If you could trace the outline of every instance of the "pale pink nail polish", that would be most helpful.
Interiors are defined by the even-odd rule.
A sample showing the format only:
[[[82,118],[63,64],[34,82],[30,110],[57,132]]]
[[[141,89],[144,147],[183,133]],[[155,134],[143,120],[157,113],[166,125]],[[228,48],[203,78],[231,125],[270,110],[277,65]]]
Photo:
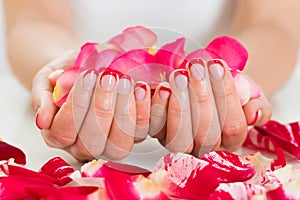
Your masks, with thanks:
[[[117,75],[116,72],[115,72],[111,70],[107,70],[103,72],[101,77],[100,82],[102,88],[107,91],[112,91],[114,88],[116,83],[116,79]]]
[[[167,100],[169,97],[171,93],[171,89],[169,87],[161,86],[159,90],[159,95],[161,99]]]
[[[146,84],[138,82],[137,81],[135,88],[135,97],[137,101],[142,101],[144,100],[146,96],[147,88]]]
[[[178,89],[183,90],[187,88],[188,82],[188,74],[186,70],[179,70],[175,72],[174,76],[175,84]]]
[[[91,91],[94,89],[95,83],[97,78],[97,74],[96,76],[95,71],[91,70],[93,71],[90,71],[86,72],[86,73],[83,78],[83,86],[84,86],[86,90]]]
[[[221,80],[223,78],[224,74],[224,68],[221,61],[219,60],[211,60],[208,62],[208,66],[210,74],[215,80]]]
[[[125,75],[123,75],[120,79],[119,81],[117,90],[119,94],[128,94],[130,92],[131,86],[131,78],[129,76]]]
[[[197,79],[195,80],[200,80],[204,79],[205,73],[204,62],[200,59],[194,59],[190,61],[188,67],[193,78]]]

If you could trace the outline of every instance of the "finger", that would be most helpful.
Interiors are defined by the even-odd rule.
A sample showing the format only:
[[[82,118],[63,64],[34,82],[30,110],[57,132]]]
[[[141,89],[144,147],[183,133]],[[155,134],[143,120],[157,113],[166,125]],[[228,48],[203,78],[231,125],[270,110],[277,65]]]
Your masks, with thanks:
[[[193,142],[192,127],[191,118],[190,103],[188,87],[188,75],[186,71],[181,69],[176,71],[172,72],[169,79],[172,90],[169,102],[168,109],[167,131],[166,140],[166,147],[171,151],[176,151],[188,153],[192,152],[193,146]]]
[[[52,93],[53,89],[52,85],[48,80],[48,76],[55,71],[59,69],[65,69],[73,65],[78,51],[70,51],[61,57],[51,62],[40,70],[35,76],[32,83],[32,105],[33,109],[36,113],[36,125],[41,129],[49,129],[51,125],[54,116],[58,110],[57,106],[53,102],[53,98]]]
[[[136,108],[134,96],[133,82],[131,78],[125,75],[120,78],[117,89],[117,97],[115,110],[114,117],[104,152],[104,155],[112,159],[120,159],[126,157],[130,152],[132,148],[134,143],[134,139],[136,123]]]
[[[249,126],[258,125],[262,125],[269,121],[272,115],[272,109],[270,104],[264,95],[263,94],[258,98],[254,98],[252,99],[243,106],[244,113],[247,121],[247,123]]]
[[[45,129],[49,129],[51,125],[53,119],[58,109],[56,105],[55,105],[53,101],[53,97],[52,93],[53,89],[47,78],[51,70],[47,68],[43,68],[45,69],[40,70],[35,76],[33,80],[32,87],[32,105],[33,109],[36,113],[36,124],[38,128],[42,130]]]
[[[151,104],[150,121],[149,133],[151,137],[158,138],[159,142],[163,142],[164,139],[165,141],[166,133],[166,126],[167,116],[168,102],[171,92],[170,84],[167,82],[161,82],[157,87],[153,95]]]
[[[189,75],[189,89],[191,108],[192,124],[194,140],[194,144],[193,155],[197,156],[201,156],[205,153],[210,152],[216,146],[220,145],[221,139],[221,131],[218,116],[217,110],[214,98],[211,87],[208,73],[206,64],[201,60],[197,59],[191,61],[187,67]]]
[[[219,121],[222,128],[222,145],[230,151],[234,151],[240,148],[246,137],[247,133],[247,125],[245,117],[243,111],[235,86],[232,76],[227,65],[224,61],[220,60],[212,60],[208,62],[208,68],[209,70],[211,83],[215,99],[219,117]]]
[[[149,128],[150,117],[150,113],[151,95],[150,88],[148,84],[144,82],[140,81],[135,84],[135,88],[134,92],[136,105],[136,123],[135,138],[135,142],[140,142],[144,140],[147,136]]]
[[[116,72],[109,70],[105,70],[99,77],[96,84],[95,89],[88,112],[78,135],[78,138],[75,144],[70,149],[71,153],[80,159],[92,159],[96,158],[103,153],[106,143],[107,138],[110,130],[114,113],[116,98],[116,89],[118,78]]]
[[[56,115],[49,131],[43,135],[44,138],[50,146],[54,147],[63,148],[70,146],[75,143],[77,136],[87,112],[90,102],[97,76],[93,71],[86,71],[81,73],[75,83],[66,102],[62,106]]]

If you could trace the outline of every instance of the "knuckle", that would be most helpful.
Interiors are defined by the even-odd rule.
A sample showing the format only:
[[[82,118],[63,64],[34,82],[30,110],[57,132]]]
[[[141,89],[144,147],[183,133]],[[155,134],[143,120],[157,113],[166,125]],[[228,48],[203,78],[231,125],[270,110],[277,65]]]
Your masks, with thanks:
[[[225,87],[221,89],[220,89],[216,92],[214,94],[215,98],[220,99],[225,99],[229,97],[237,96],[237,92],[235,88],[236,87],[229,87],[225,88]]]
[[[113,108],[111,104],[112,103],[106,102],[98,102],[97,104],[96,102],[95,109],[95,113],[97,116],[101,116],[103,118],[111,118],[109,117],[113,116]]]
[[[225,136],[228,137],[232,138],[236,139],[234,138],[239,138],[244,135],[245,135],[246,131],[247,133],[247,128],[246,124],[239,122],[241,121],[235,121],[237,122],[232,122],[228,125],[224,127],[223,131],[225,132]]]
[[[182,118],[180,117],[188,115],[190,114],[190,110],[186,107],[182,106],[170,106],[168,109],[168,113],[169,117],[170,115],[176,118]]]
[[[204,93],[203,93],[199,95],[194,99],[193,98],[192,103],[200,104],[204,104],[209,103],[212,99],[213,98],[211,94],[207,92],[206,92]]]
[[[44,137],[44,139],[47,145],[51,147],[55,147],[64,148],[70,146],[74,144],[76,140],[76,138],[61,136],[63,135],[49,133],[47,134],[52,134],[48,137]]]
[[[149,124],[149,117],[145,115],[138,115],[136,119],[137,124],[140,125],[144,125]]]
[[[166,110],[164,106],[157,105],[153,105],[151,108],[150,114],[151,116],[151,118],[158,118],[156,119],[165,118],[166,116]]]

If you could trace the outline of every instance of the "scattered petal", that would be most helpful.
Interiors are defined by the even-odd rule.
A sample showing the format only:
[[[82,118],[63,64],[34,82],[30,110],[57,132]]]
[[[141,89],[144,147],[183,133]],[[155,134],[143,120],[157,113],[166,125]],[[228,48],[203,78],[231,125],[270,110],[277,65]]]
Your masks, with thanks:
[[[5,142],[0,140],[0,161],[3,160],[8,160],[12,158],[13,158],[16,163],[18,164],[25,165],[26,163],[26,156],[22,150]]]

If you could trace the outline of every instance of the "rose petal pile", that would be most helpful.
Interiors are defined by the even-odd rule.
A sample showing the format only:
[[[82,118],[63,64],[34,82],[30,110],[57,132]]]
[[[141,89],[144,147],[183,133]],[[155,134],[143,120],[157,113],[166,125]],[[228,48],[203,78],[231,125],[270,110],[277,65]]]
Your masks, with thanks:
[[[230,68],[233,76],[238,94],[242,105],[246,103],[252,98],[256,98],[260,96],[260,91],[256,84],[252,82],[249,78],[242,73],[248,58],[247,50],[236,40],[227,36],[222,36],[217,38],[212,41],[204,48],[200,48],[188,53],[184,50],[185,42],[184,36],[170,43],[165,44],[156,50],[154,48],[157,42],[157,36],[152,30],[139,26],[126,28],[122,33],[112,38],[106,43],[101,45],[96,43],[87,43],[83,45],[73,67],[66,70],[53,80],[49,78],[54,87],[53,96],[55,104],[59,107],[65,102],[78,74],[86,70],[93,70],[99,73],[108,68],[116,71],[120,74],[125,74],[129,75],[136,81],[144,81],[148,83],[153,90],[156,85],[162,81],[162,76],[168,79],[170,73],[174,70],[180,68],[186,68],[187,63],[194,59],[200,59],[207,61],[214,59],[222,59],[226,61]]]
[[[216,151],[208,153],[199,158],[183,153],[171,153],[166,155],[159,160],[152,171],[136,166],[103,160],[93,160],[83,165],[80,169],[75,171],[73,167],[61,158],[57,157],[51,159],[42,166],[37,172],[26,168],[24,160],[26,160],[25,155],[21,150],[4,142],[0,142],[0,200],[21,199],[41,199],[46,200],[73,199],[77,200],[98,199],[145,199],[149,200],[180,199],[199,199],[204,200],[227,199],[239,200],[250,199],[272,199],[276,200],[287,199],[300,199],[300,169],[295,168],[291,165],[286,165],[285,159],[279,150],[276,159],[268,158],[259,153],[244,156],[240,156],[226,151]],[[273,127],[281,138],[286,129],[278,129]],[[19,153],[13,154],[6,154],[10,151]]]
[[[294,122],[286,124],[282,124],[273,120],[271,120],[262,126],[257,126],[252,128],[249,132],[246,140],[244,146],[251,148],[269,151],[273,152],[276,151],[281,151],[290,157],[296,158],[296,159],[300,160],[300,122]]]

